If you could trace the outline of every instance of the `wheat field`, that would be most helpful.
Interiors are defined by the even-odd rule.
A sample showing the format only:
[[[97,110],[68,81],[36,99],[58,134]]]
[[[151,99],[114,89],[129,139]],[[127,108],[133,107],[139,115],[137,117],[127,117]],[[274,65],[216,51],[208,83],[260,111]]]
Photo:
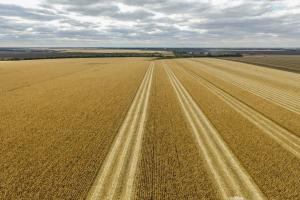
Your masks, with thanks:
[[[143,200],[187,199],[230,200],[296,200],[300,198],[300,74],[227,60],[208,58],[157,59],[151,58],[88,58],[86,59],[65,59],[21,61],[4,61],[0,63],[0,199],[69,199],[106,200],[110,199]]]

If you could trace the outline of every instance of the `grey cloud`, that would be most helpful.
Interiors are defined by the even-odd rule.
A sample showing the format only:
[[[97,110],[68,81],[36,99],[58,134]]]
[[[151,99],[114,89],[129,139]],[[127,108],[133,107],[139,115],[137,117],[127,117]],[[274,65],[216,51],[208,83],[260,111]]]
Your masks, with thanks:
[[[115,5],[100,4],[100,5],[82,7],[74,6],[67,7],[66,9],[70,11],[79,13],[88,16],[104,16],[113,18],[117,19],[121,21],[136,20],[146,19],[152,17],[153,15],[152,13],[141,9],[136,10],[132,11],[126,11],[128,12],[121,11],[119,7]]]
[[[80,6],[87,5],[104,4],[102,3],[109,4],[114,2],[118,2],[123,3],[129,5],[136,5],[140,6],[147,5],[160,4],[164,3],[160,0],[121,0],[117,1],[105,0],[47,0],[47,2],[52,3],[64,5],[76,5]],[[169,2],[169,0],[168,0],[164,2]]]
[[[96,4],[102,1],[96,0],[48,0],[46,1],[50,4],[54,4],[52,3],[56,4],[67,5],[78,5],[80,6],[85,5],[89,5]]]
[[[0,16],[16,17],[20,17],[26,19],[36,20],[40,21],[49,20],[53,20],[59,18],[55,15],[56,14],[45,9],[30,9],[26,8],[26,9],[20,6],[3,4],[0,4]]]
[[[12,21],[13,20],[8,20],[4,18],[0,17],[0,26],[1,34],[12,34],[14,32],[18,32],[23,31],[31,27],[30,26],[30,25],[23,24],[19,25]]]
[[[92,16],[103,16],[112,15],[115,13],[121,12],[118,6],[112,5],[100,4],[102,5],[90,6],[73,6],[73,5],[66,7],[66,10],[73,12],[79,13],[83,15]]]
[[[138,20],[146,20],[154,16],[155,15],[151,13],[143,10],[136,10],[138,11],[128,12],[119,12],[112,15],[110,16],[121,20],[133,20],[131,21]]]
[[[278,17],[245,17],[237,18],[226,15],[221,19],[215,20],[209,20],[205,22],[196,24],[192,24],[191,27],[197,29],[205,29],[210,33],[219,35],[220,37],[229,36],[250,36],[263,33],[272,34],[282,36],[288,36],[292,34],[296,35],[300,29],[300,23],[293,20],[299,18],[300,20],[300,15],[293,15],[290,19],[282,16]],[[291,27],[290,23],[293,23],[293,27]]]

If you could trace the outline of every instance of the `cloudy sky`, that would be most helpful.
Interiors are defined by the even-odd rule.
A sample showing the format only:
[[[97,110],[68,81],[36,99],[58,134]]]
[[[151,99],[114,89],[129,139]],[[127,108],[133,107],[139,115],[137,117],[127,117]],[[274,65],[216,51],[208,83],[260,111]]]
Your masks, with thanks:
[[[91,46],[114,47],[300,47],[300,0],[164,0],[55,0],[0,0],[0,47],[11,46]]]

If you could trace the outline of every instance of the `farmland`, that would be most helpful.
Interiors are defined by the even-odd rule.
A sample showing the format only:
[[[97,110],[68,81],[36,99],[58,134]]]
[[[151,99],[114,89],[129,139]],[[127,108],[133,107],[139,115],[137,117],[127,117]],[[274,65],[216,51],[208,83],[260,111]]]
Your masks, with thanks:
[[[247,56],[230,58],[227,59],[232,60],[253,64],[255,64],[272,68],[282,69],[283,70],[295,72],[299,73],[300,72],[300,68],[299,64],[300,60],[300,56],[296,55],[256,55],[254,56]]]
[[[111,49],[107,48],[103,49],[83,48],[74,48],[66,49],[62,48],[58,49],[53,48],[50,50],[53,50],[65,52],[70,52],[87,53],[112,53],[110,54],[117,53],[134,53],[138,54],[139,53],[148,53],[150,54],[157,53],[165,55],[172,55],[174,54],[170,51],[166,51],[156,50],[157,51],[152,50],[148,50],[132,49]]]
[[[0,199],[86,199],[90,200],[103,199],[153,199],[158,200],[177,199],[265,200],[300,199],[300,75],[296,73],[258,66],[253,64],[210,58],[159,59],[158,58],[94,58],[18,61],[0,61]],[[287,56],[279,62],[268,58],[280,68],[294,68],[299,62]]]

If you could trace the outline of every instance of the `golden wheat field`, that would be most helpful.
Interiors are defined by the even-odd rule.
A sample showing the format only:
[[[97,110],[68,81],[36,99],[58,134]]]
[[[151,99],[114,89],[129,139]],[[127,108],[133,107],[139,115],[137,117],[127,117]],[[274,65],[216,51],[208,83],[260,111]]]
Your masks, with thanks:
[[[300,200],[300,74],[227,60],[208,58],[157,59],[151,58],[88,58],[86,59],[64,59],[0,62],[0,199],[45,199],[130,200],[184,200],[189,199],[200,200]]]

